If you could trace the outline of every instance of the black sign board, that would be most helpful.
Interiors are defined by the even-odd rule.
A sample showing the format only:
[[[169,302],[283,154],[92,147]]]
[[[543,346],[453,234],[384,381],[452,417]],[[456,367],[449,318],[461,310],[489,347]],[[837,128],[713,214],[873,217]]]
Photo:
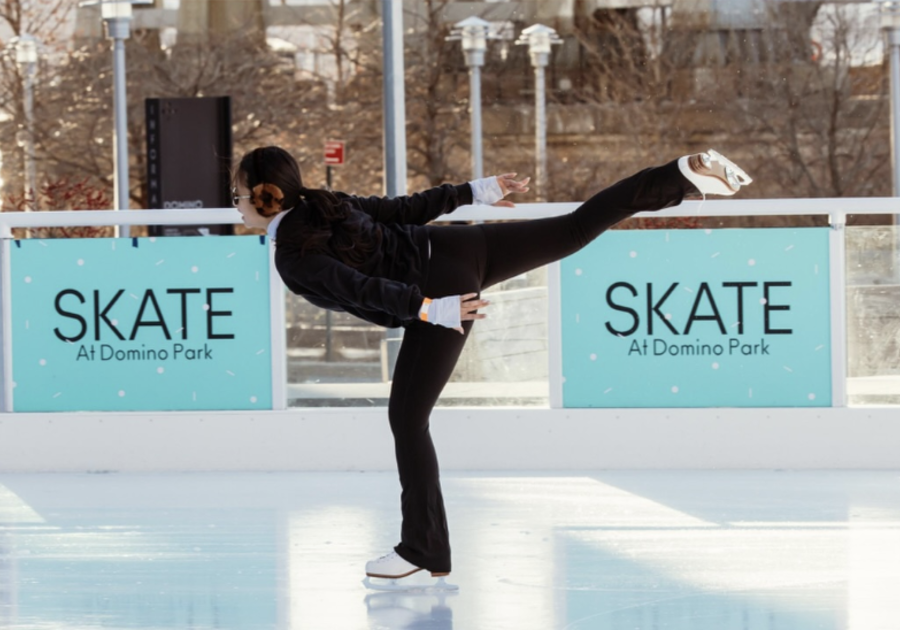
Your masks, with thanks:
[[[148,207],[152,209],[181,209],[230,207],[230,169],[232,162],[231,106],[229,97],[204,97],[200,98],[170,98],[146,99]],[[170,226],[149,226],[149,234],[155,236],[175,236],[225,234],[233,234],[233,225],[176,225]]]

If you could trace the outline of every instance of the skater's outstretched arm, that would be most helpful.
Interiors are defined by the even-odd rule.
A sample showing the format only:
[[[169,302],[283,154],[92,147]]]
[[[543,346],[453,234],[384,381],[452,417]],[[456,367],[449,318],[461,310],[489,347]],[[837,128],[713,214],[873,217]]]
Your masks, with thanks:
[[[443,215],[452,213],[457,207],[471,203],[472,191],[469,186],[445,184],[420,192],[394,197],[370,196],[366,197],[349,195],[345,196],[357,208],[368,214],[376,221],[382,223],[390,223],[424,225]]]
[[[520,181],[515,181],[515,172],[501,175],[481,179],[457,186],[446,184],[421,192],[410,195],[391,198],[374,196],[369,197],[343,196],[353,200],[354,205],[382,223],[394,223],[423,225],[443,215],[451,213],[457,206],[470,203],[468,194],[471,190],[471,203],[512,207],[512,203],[502,199],[512,192],[527,192],[528,177]]]

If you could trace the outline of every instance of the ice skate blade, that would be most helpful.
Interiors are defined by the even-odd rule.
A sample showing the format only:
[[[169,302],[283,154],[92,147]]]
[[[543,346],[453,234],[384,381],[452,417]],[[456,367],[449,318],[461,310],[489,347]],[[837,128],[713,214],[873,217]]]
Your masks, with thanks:
[[[371,577],[367,576],[362,581],[365,587],[371,590],[389,592],[430,593],[451,592],[455,592],[459,590],[458,585],[451,584],[447,583],[444,577],[438,577],[435,583],[416,583],[408,581],[404,578],[373,578],[377,581],[373,581]]]
[[[741,186],[746,186],[753,182],[753,179],[741,168],[732,161],[722,155],[714,150],[710,149],[706,152],[712,159],[722,164],[726,167],[732,169],[734,175]]]

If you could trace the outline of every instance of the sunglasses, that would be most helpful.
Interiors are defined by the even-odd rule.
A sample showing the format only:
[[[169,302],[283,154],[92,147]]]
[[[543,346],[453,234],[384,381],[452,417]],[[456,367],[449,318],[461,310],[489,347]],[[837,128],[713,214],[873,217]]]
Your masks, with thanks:
[[[237,195],[237,188],[232,188],[231,193],[231,199],[233,206],[238,207],[240,199],[248,199],[252,198],[252,195]]]

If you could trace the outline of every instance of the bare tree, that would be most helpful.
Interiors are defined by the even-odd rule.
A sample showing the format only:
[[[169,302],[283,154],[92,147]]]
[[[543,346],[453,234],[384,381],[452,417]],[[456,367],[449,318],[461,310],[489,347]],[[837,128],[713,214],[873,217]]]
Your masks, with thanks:
[[[306,71],[303,78],[305,83],[332,83],[328,98],[310,104],[310,110],[300,122],[294,141],[288,138],[286,146],[293,147],[298,155],[310,158],[313,174],[321,173],[321,149],[325,134],[347,141],[349,167],[354,179],[342,180],[343,173],[338,169],[336,186],[362,192],[380,189],[383,164],[382,35],[379,21],[365,27],[355,12],[361,10],[345,0],[333,0],[331,7],[331,23],[324,23],[321,12],[315,27],[321,41],[316,51],[330,59],[331,75]],[[468,143],[466,107],[466,91],[460,89],[460,78],[465,76],[458,44],[444,41],[450,27],[442,19],[448,0],[425,0],[404,6],[407,133],[408,172],[413,188],[466,179]],[[314,117],[318,124],[309,124]],[[304,142],[295,142],[301,135]]]
[[[885,69],[882,64],[866,65],[877,53],[877,42],[865,33],[877,32],[877,24],[868,23],[857,6],[825,5],[819,9],[817,18],[820,41],[813,40],[809,30],[797,32],[803,21],[794,19],[795,4],[774,6],[770,12],[773,25],[769,42],[773,59],[750,68],[744,63],[737,68],[753,85],[752,97],[737,101],[744,123],[736,131],[743,137],[752,139],[754,170],[766,196],[801,197],[883,196],[890,194],[889,112]]]
[[[304,117],[301,112],[317,112],[315,104],[324,97],[325,87],[314,84],[300,84],[295,79],[293,62],[244,38],[240,32],[180,44],[166,51],[146,44],[155,40],[137,32],[127,43],[128,72],[127,76],[129,143],[132,201],[142,207],[146,206],[142,184],[144,177],[144,99],[150,97],[187,97],[231,95],[235,116],[233,134],[237,146],[257,145],[290,136],[300,124],[318,125],[315,114]],[[106,40],[96,40],[70,52],[58,67],[53,81],[43,89],[35,127],[43,166],[47,174],[78,179],[90,177],[111,187],[113,170],[111,145],[113,124],[112,107],[111,57]]]
[[[418,10],[405,12],[407,27],[414,35],[405,37],[407,45],[405,53],[407,101],[407,136],[410,176],[422,179],[427,186],[466,178],[468,143],[467,93],[461,93],[459,84],[462,56],[457,43],[445,41],[451,28],[442,18],[449,0],[424,0],[414,4]]]
[[[555,48],[548,74],[555,79],[550,83],[548,93],[552,133],[554,120],[559,121],[556,135],[550,137],[549,198],[555,201],[583,200],[616,180],[650,164],[662,162],[690,147],[695,130],[691,122],[697,104],[683,84],[683,55],[674,55],[669,51],[690,46],[691,35],[668,27],[668,9],[650,7],[645,9],[594,9],[576,14],[571,33],[565,34],[563,45]]]
[[[308,185],[325,186],[325,171],[323,147],[325,140],[344,140],[346,144],[345,166],[334,169],[334,188],[369,195],[380,188],[382,175],[382,146],[381,31],[377,22],[369,24],[359,4],[342,0],[333,0],[330,7],[320,9],[319,20],[314,24],[306,24],[305,29],[314,35],[315,44],[303,50],[304,60],[298,76],[304,90],[317,89],[316,96],[307,100],[301,116],[294,116],[294,132],[288,137],[279,138],[279,142],[300,158]]]
[[[747,194],[770,196],[826,196],[887,194],[887,111],[883,67],[858,65],[857,19],[848,8],[819,13],[821,55],[810,41],[810,27],[819,7],[806,3],[773,5],[765,28],[756,34],[738,31],[709,33],[709,24],[672,17],[668,10],[606,10],[580,14],[563,52],[554,51],[549,110],[559,132],[550,138],[552,200],[581,199],[637,168],[691,150],[717,146],[744,159],[759,182]],[[300,157],[309,185],[323,185],[322,142],[330,138],[347,140],[349,168],[336,173],[336,187],[364,192],[377,189],[381,178],[382,110],[381,29],[358,16],[359,3],[333,0],[330,20],[315,23],[316,43],[308,51],[324,63],[298,70],[295,53],[275,50],[234,25],[162,49],[155,33],[136,30],[127,44],[132,201],[143,207],[144,98],[231,95],[237,154],[259,144],[280,143]],[[442,19],[448,0],[425,0],[407,5],[407,92],[409,171],[415,187],[465,179],[468,174],[467,83],[458,44],[444,41],[450,26]],[[42,68],[35,127],[41,170],[51,178],[88,179],[112,187],[112,94],[109,43],[98,38],[57,54],[62,61]],[[484,74],[487,118],[500,98],[508,111],[529,115],[531,69],[521,45],[502,61],[490,51]],[[11,123],[0,125],[0,141],[7,164],[22,164],[14,133],[22,126],[21,81],[14,63],[7,56],[0,63]],[[530,171],[530,141],[524,130],[486,136],[486,167]],[[8,25],[22,25],[22,0],[8,0],[1,7]],[[61,0],[43,20],[51,27],[68,8]],[[6,172],[7,182],[16,186],[21,174]],[[715,55],[697,42],[715,40]],[[254,15],[261,15],[261,4],[252,1]]]
[[[35,103],[38,107],[43,87],[49,83],[54,60],[61,54],[65,47],[64,34],[65,28],[74,6],[65,0],[3,0],[0,4],[0,33],[10,33],[9,39],[0,38],[0,119],[0,149],[2,153],[2,171],[0,177],[4,182],[4,188],[0,193],[0,197],[12,194],[20,197],[33,195],[34,191],[24,194],[24,134],[28,132],[24,101],[25,77],[17,61],[13,39],[26,35],[36,38],[38,49],[37,71],[31,86]]]
[[[665,11],[655,27],[637,19],[632,9],[595,12],[575,25],[583,57],[573,92],[575,101],[589,105],[597,123],[599,148],[613,146],[617,158],[586,160],[573,157],[554,174],[560,197],[568,189],[590,194],[577,183],[621,174],[688,150],[701,150],[714,145],[742,160],[758,182],[745,194],[770,197],[872,196],[889,194],[888,112],[884,68],[875,49],[878,42],[865,34],[878,31],[855,6],[802,3],[771,3],[760,29],[712,30],[707,16],[686,14],[673,21]]]

